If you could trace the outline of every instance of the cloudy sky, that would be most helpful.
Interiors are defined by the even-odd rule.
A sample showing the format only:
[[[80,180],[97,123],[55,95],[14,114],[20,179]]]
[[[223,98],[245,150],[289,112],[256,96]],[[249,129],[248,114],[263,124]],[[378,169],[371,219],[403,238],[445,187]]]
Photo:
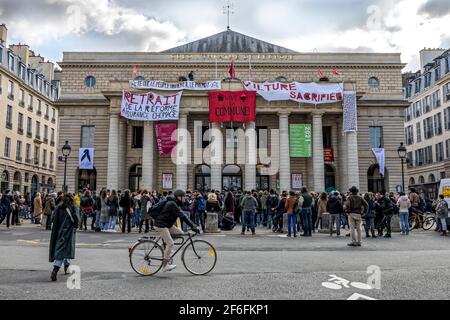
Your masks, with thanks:
[[[425,47],[450,47],[450,0],[244,0],[233,0],[235,13],[231,17],[231,28],[236,31],[301,52],[317,51],[322,52],[334,51],[367,52],[402,52],[402,61],[409,64],[405,69],[416,71],[419,65],[418,51]],[[61,61],[63,51],[159,51],[226,30],[226,17],[222,12],[227,0],[26,0],[0,0],[0,21],[8,25],[10,43],[26,43],[43,56],[53,61]]]

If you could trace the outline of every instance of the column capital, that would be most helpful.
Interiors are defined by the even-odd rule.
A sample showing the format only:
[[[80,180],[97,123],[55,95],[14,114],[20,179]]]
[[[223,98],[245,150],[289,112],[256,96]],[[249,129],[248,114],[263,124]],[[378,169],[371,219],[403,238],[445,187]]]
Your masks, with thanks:
[[[180,114],[180,118],[183,117],[183,118],[186,117],[186,119],[189,114],[189,111],[180,111],[179,116]]]
[[[325,113],[325,111],[323,110],[319,110],[315,109],[317,110],[313,110],[311,114],[312,114],[313,117],[322,117]]]
[[[281,118],[282,117],[289,117],[291,113],[290,111],[281,111],[276,114]]]

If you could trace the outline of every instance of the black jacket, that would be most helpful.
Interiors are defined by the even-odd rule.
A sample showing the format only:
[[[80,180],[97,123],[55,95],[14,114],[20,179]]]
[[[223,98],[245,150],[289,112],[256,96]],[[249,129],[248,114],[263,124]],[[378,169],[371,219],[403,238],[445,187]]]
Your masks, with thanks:
[[[49,256],[49,262],[53,262],[56,260],[61,260],[65,258],[70,259],[75,259],[75,243],[76,235],[75,233],[80,221],[76,208],[72,204],[69,208],[72,218],[71,218],[65,207],[61,205],[62,206],[57,207],[52,216],[52,229],[50,241]]]
[[[331,214],[339,214],[343,213],[343,207],[338,197],[334,196],[330,196],[330,197],[327,203],[327,211]]]
[[[155,220],[155,226],[159,228],[169,228],[173,226],[178,218],[179,218],[184,222],[190,226],[191,228],[195,227],[194,223],[188,218],[185,216],[180,207],[177,203],[175,199],[171,198],[167,198],[168,201]]]

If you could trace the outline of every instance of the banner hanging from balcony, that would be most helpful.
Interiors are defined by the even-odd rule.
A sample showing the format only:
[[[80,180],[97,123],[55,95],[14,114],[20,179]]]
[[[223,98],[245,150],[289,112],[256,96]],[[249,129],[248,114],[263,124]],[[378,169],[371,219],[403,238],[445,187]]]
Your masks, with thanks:
[[[372,148],[372,150],[376,158],[379,165],[380,170],[380,174],[384,177],[385,173],[385,149],[383,148]]]
[[[349,91],[344,92],[343,111],[343,133],[350,132],[357,132],[357,101],[356,92]]]
[[[221,91],[219,92],[209,92],[209,100],[210,122],[213,123],[236,122],[256,122],[256,91]]]
[[[172,141],[172,135],[177,129],[177,123],[164,123],[160,124],[156,124],[155,127],[157,145],[159,150],[160,157],[170,157],[172,153],[173,148],[175,148],[177,144],[176,139]]]
[[[243,81],[243,84],[246,90],[255,91],[267,101],[283,101],[292,100],[301,103],[318,105],[319,104],[327,104],[342,101],[343,95],[343,84],[318,84],[313,82],[311,83],[301,83],[297,82],[287,83],[273,82],[257,83],[249,81]]]
[[[161,95],[151,92],[143,94],[135,94],[124,90],[123,95],[121,109],[121,115],[127,119],[141,121],[154,121],[175,120],[179,120],[179,113],[182,91],[172,95]]]
[[[94,149],[92,148],[80,148],[79,151],[79,169],[82,170],[93,170],[94,168]]]
[[[130,87],[137,89],[151,90],[174,91],[188,90],[195,91],[204,91],[221,90],[221,81],[208,81],[204,83],[199,83],[192,81],[187,81],[176,83],[169,83],[162,81],[155,81],[135,80],[131,80],[130,83]]]

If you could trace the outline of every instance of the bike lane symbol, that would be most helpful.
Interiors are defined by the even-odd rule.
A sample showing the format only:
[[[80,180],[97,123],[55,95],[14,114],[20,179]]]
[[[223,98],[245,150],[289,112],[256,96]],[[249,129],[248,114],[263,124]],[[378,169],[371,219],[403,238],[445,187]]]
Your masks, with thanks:
[[[339,277],[335,275],[330,275],[330,279],[326,282],[322,282],[322,286],[328,289],[333,290],[351,289],[351,287],[362,290],[373,290],[372,286],[368,285],[367,283],[357,282],[350,282],[349,280]],[[366,296],[355,293],[347,300],[359,300],[360,298],[368,300],[377,300]]]

